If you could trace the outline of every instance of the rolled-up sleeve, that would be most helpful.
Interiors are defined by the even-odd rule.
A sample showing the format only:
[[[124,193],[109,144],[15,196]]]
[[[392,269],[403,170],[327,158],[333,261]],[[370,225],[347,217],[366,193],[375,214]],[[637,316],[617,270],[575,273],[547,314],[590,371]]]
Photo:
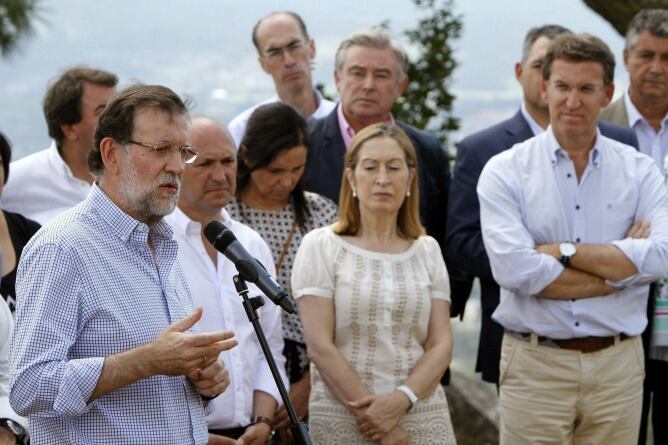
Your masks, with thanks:
[[[44,244],[38,248],[24,250],[17,272],[17,304],[16,323],[11,342],[11,379],[10,404],[20,414],[26,416],[61,416],[76,417],[89,411],[91,405],[88,401],[96,386],[102,370],[104,357],[70,359],[69,352],[76,340],[80,326],[80,313],[79,300],[81,284],[80,268],[76,263],[76,256],[62,248],[51,244]]]
[[[516,168],[507,151],[492,158],[482,171],[477,188],[480,205],[480,215],[483,240],[495,281],[502,287],[518,295],[527,296],[536,295],[558,278],[564,268],[555,258],[535,251],[535,242],[523,223],[520,194],[520,184],[514,172]]]
[[[650,159],[645,159],[643,165],[644,169],[639,170],[638,179],[640,183],[637,219],[642,219],[650,223],[651,231],[650,236],[646,239],[639,239],[627,238],[613,242],[635,266],[638,272],[626,279],[608,283],[615,287],[620,288],[636,285],[646,285],[658,279],[668,276],[668,192],[658,169]]]

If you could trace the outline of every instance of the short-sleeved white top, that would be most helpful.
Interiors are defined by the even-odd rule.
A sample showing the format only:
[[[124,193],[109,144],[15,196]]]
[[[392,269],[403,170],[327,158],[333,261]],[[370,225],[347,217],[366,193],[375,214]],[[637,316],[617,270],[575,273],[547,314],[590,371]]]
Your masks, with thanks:
[[[373,393],[387,393],[403,382],[424,351],[423,345],[427,335],[432,298],[450,301],[450,289],[447,271],[437,242],[429,236],[420,237],[404,252],[391,254],[368,251],[352,244],[332,231],[332,225],[312,231],[304,237],[294,262],[292,273],[292,288],[295,298],[311,295],[335,300],[335,344],[343,356]]]

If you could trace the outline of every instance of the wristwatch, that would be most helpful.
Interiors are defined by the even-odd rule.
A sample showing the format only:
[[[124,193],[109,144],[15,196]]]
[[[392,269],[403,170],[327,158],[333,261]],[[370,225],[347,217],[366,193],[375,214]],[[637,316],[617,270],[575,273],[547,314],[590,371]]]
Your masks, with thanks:
[[[15,436],[17,444],[23,444],[26,436],[26,430],[17,422],[11,419],[6,418],[2,418],[0,421],[0,427],[4,427],[11,433]]]
[[[273,430],[273,424],[272,419],[269,418],[265,416],[255,416],[251,418],[251,425],[254,425],[259,423],[263,423],[267,424],[270,428],[270,430]]]
[[[574,243],[569,241],[559,244],[559,250],[561,255],[560,262],[566,267],[568,267],[570,260],[576,253],[576,247]]]

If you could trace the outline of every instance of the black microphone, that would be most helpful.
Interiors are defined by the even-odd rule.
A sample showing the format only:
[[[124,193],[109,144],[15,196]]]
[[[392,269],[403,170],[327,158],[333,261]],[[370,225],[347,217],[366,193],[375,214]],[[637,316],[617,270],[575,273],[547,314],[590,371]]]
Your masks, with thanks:
[[[288,313],[294,313],[295,309],[288,295],[266,271],[264,267],[251,255],[247,251],[236,238],[232,231],[219,221],[214,220],[207,224],[204,230],[205,236],[215,249],[227,257],[235,266],[243,280],[254,284],[270,299]]]

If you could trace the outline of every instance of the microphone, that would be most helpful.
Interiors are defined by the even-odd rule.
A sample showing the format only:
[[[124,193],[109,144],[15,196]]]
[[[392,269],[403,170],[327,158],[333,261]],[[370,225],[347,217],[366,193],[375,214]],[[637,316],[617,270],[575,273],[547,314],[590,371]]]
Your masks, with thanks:
[[[295,309],[288,295],[266,271],[264,267],[246,250],[236,238],[232,231],[219,221],[213,220],[204,227],[204,234],[207,239],[215,249],[227,257],[235,266],[243,280],[254,284],[270,299],[288,313],[294,313]]]

